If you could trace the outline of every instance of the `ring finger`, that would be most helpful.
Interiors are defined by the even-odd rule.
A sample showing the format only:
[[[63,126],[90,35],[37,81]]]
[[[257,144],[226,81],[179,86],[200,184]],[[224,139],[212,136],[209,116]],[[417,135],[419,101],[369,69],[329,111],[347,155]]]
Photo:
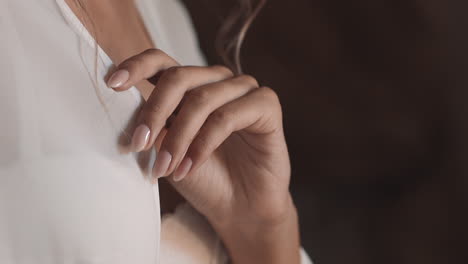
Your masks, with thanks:
[[[220,66],[202,67],[190,66],[184,67],[173,67],[163,72],[158,81],[153,91],[144,106],[137,121],[139,125],[135,130],[132,140],[132,149],[137,152],[148,149],[152,147],[157,137],[166,124],[168,119],[176,109],[184,97],[185,93],[202,85],[222,80],[232,76],[232,72]]]
[[[247,75],[241,75],[230,79],[202,86],[190,91],[184,100],[180,110],[164,138],[153,171],[153,176],[157,178],[171,174],[180,162],[192,141],[211,113],[222,106],[243,96],[253,89],[258,88],[258,83],[254,78]]]

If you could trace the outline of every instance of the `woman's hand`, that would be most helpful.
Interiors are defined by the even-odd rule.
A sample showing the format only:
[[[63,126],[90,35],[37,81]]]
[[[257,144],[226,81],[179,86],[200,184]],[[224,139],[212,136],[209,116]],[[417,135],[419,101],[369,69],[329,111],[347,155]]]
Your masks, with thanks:
[[[272,89],[260,86],[253,77],[246,75],[235,76],[230,70],[222,66],[201,67],[181,66],[162,51],[154,49],[146,51],[123,62],[107,83],[116,90],[124,90],[145,79],[156,85],[143,108],[132,141],[133,151],[146,150],[154,146],[159,150],[153,171],[154,178],[170,176],[170,181],[179,193],[185,197],[199,212],[206,216],[225,243],[235,263],[298,263],[299,248],[296,212],[288,189],[290,176],[290,165],[283,131],[281,107],[277,96]]]

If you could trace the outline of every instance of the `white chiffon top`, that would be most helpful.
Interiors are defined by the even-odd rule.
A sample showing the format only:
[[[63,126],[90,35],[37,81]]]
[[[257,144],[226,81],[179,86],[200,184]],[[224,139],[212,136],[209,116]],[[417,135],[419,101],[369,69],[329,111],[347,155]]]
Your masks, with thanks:
[[[0,264],[53,264],[57,263],[114,264],[170,264],[226,263],[228,259],[218,238],[206,221],[188,205],[180,206],[173,215],[160,216],[158,186],[150,183],[147,174],[154,159],[154,152],[137,154],[126,153],[124,148],[134,127],[133,118],[143,101],[136,87],[118,94],[105,86],[104,77],[113,63],[103,50],[95,46],[95,41],[63,0],[0,0]],[[194,31],[186,11],[177,0],[136,0],[138,9],[153,40],[160,48],[184,65],[205,65]],[[310,263],[303,252],[303,263]]]

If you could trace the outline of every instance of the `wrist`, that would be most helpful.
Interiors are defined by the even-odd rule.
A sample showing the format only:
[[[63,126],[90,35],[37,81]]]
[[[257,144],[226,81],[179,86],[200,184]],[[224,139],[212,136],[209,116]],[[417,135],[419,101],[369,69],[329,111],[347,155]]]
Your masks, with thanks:
[[[234,264],[239,263],[245,264],[252,263],[260,264],[265,263],[273,264],[280,263],[300,263],[299,248],[300,250],[298,219],[296,209],[291,198],[286,209],[275,218],[269,218],[267,222],[263,219],[257,219],[247,216],[237,217],[236,221],[233,221],[229,224],[225,223],[222,225],[214,225],[214,227],[224,243]]]

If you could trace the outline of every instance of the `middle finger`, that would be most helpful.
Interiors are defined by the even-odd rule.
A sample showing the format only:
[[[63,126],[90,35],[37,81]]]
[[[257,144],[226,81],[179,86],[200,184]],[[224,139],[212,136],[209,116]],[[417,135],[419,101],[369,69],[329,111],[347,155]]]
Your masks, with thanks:
[[[139,116],[138,123],[140,124],[135,131],[132,140],[132,147],[134,151],[147,150],[152,147],[161,130],[166,124],[167,120],[175,110],[184,96],[186,92],[202,85],[222,80],[232,76],[232,72],[224,67],[220,66],[203,67],[193,66],[187,66],[185,67],[174,67],[164,71],[156,84],[156,86],[144,106]]]

